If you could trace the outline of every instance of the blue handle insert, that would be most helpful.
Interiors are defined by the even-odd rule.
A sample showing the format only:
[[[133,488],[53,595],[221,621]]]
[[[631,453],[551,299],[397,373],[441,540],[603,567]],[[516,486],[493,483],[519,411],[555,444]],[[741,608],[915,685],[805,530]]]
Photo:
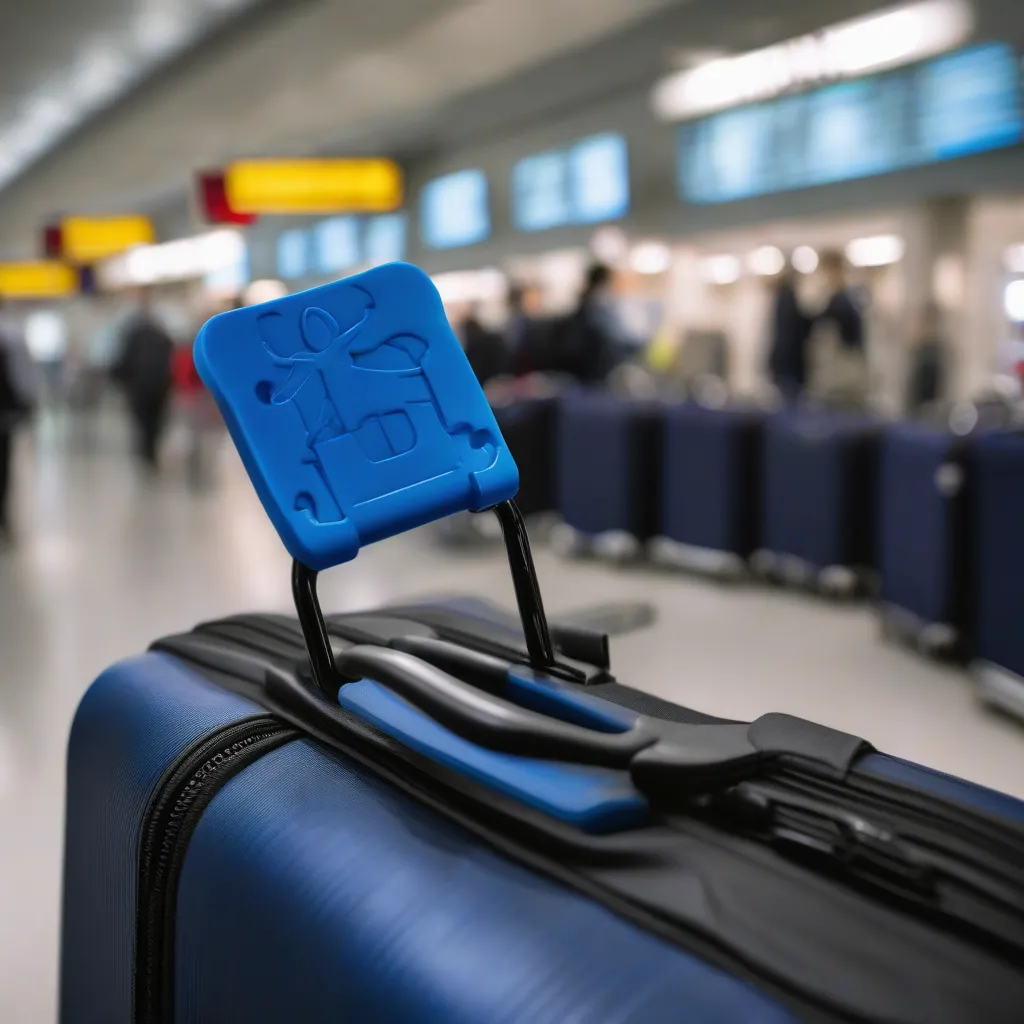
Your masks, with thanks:
[[[427,275],[409,264],[395,263],[284,298],[214,316],[198,333],[194,354],[197,370],[215,398],[264,507],[292,557],[315,571],[355,558],[361,546],[459,511],[482,509],[513,497],[518,488],[518,471],[484,395],[445,316],[440,297]]]
[[[376,682],[365,679],[342,686],[338,697],[340,705],[405,745],[543,813],[589,833],[609,833],[638,827],[649,820],[649,807],[644,797],[634,788],[628,772],[551,762],[490,751],[458,737]]]

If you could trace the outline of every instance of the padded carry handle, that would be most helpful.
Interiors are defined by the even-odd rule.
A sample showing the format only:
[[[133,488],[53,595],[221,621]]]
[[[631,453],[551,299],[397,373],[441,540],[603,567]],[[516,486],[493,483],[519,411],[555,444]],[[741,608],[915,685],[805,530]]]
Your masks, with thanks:
[[[406,651],[358,645],[336,655],[339,674],[350,679],[366,677],[387,687],[457,735],[485,749],[532,758],[629,770],[636,786],[648,796],[669,805],[733,785],[757,775],[780,759],[796,759],[840,779],[860,754],[871,748],[862,739],[783,714],[768,714],[752,723],[673,723],[638,715],[631,721],[603,721],[590,729],[582,706],[574,721],[528,709],[497,695],[495,667],[480,663],[472,685]],[[413,639],[405,645],[458,668],[446,646]],[[573,703],[570,699],[563,708],[548,708],[563,714]]]
[[[637,753],[655,743],[658,738],[643,718],[622,732],[600,732],[528,710],[495,695],[486,693],[411,655],[400,651],[370,646],[355,646],[339,654],[336,660],[339,673],[350,679],[365,677],[379,682],[461,737],[488,749],[526,757],[614,768],[626,768]]]

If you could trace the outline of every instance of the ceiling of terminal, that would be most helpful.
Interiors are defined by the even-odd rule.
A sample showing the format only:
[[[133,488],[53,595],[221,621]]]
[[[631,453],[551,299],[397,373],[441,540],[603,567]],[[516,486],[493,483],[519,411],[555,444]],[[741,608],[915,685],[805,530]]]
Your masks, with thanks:
[[[0,131],[47,82],[64,87],[82,82],[63,69],[102,64],[104,32],[137,23],[141,11],[182,7],[232,13],[235,21],[211,43],[197,47],[145,82],[105,60],[106,72],[93,72],[107,93],[92,109],[114,103],[64,140],[50,139],[54,147],[0,193],[0,248],[9,253],[26,252],[43,220],[67,211],[100,211],[145,206],[182,192],[192,170],[242,155],[306,153],[353,145],[379,146],[413,130],[449,101],[608,35],[680,0],[384,0],[281,0],[250,6],[248,0],[39,0],[19,7],[13,19],[5,10],[0,73]],[[57,109],[49,105],[49,121],[59,121]],[[217,27],[211,14],[203,31]]]

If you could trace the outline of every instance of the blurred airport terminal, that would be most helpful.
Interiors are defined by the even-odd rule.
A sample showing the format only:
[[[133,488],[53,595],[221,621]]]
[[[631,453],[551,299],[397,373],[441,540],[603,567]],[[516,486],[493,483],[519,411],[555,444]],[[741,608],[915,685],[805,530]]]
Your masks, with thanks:
[[[1024,398],[1024,8],[1018,0],[503,0],[42,0],[4,5],[0,67],[0,1022],[34,1024],[56,1019],[67,732],[79,698],[103,667],[202,621],[245,611],[290,611],[289,563],[191,359],[197,330],[212,317],[398,260],[429,273],[521,470],[521,500],[549,613],[636,627],[612,638],[614,670],[628,684],[716,715],[743,720],[781,710],[864,736],[883,750],[1024,798],[1024,542]],[[515,608],[504,549],[488,518],[467,513],[379,543],[323,577],[322,601],[332,613],[436,594],[472,594]]]

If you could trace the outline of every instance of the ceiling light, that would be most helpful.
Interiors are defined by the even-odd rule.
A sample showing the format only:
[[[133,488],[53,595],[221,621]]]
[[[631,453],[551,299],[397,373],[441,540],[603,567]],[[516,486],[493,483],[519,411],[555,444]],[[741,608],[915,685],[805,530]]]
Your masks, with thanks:
[[[894,235],[880,235],[855,239],[846,246],[846,256],[851,265],[863,268],[884,266],[898,262],[903,256],[905,246],[902,238]]]
[[[1009,320],[1016,323],[1024,322],[1024,279],[1016,279],[1007,285],[1004,292],[1004,310]]]
[[[1004,255],[1004,265],[1006,270],[1012,273],[1024,274],[1024,245],[1014,245],[1006,249]]]
[[[760,276],[774,276],[782,272],[786,265],[785,257],[781,250],[774,246],[767,245],[754,250],[748,256],[747,264],[750,271],[754,274]]]
[[[176,13],[166,6],[152,6],[141,11],[136,19],[132,35],[134,42],[141,54],[154,60],[163,58],[181,47],[189,36],[189,24],[187,18],[180,11]]]
[[[671,253],[669,247],[663,243],[655,241],[646,241],[633,246],[629,256],[629,264],[632,270],[639,274],[648,275],[657,275],[665,272],[671,267]]]
[[[806,245],[802,245],[795,248],[792,254],[791,262],[795,270],[802,274],[811,274],[816,270],[819,264],[819,258],[817,252],[811,247]]]
[[[650,100],[657,116],[666,120],[679,120],[765,99],[790,90],[862,75],[919,60],[960,45],[972,32],[974,16],[968,0],[918,0],[832,25],[816,33],[798,37],[758,50],[722,57],[667,76],[656,85]]]
[[[724,254],[704,258],[700,264],[700,275],[707,282],[720,285],[725,285],[733,283],[740,279],[741,271],[741,262],[737,257]]]
[[[626,256],[629,246],[627,237],[620,227],[606,226],[597,230],[591,238],[590,247],[591,251],[596,258],[608,264],[617,264]]]
[[[101,106],[112,97],[130,76],[130,62],[123,52],[106,43],[94,45],[84,52],[73,69],[70,82],[71,90],[85,108]]]

